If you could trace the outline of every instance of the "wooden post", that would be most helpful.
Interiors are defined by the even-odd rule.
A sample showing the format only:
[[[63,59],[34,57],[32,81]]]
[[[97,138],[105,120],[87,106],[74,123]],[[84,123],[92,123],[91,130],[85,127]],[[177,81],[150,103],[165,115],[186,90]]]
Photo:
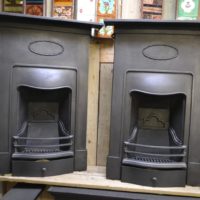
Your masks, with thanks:
[[[103,63],[105,64],[101,64],[100,74],[100,78],[99,105],[99,114],[98,133],[98,137],[97,156],[97,165],[100,166],[106,166],[106,162],[108,154],[109,148],[110,125],[111,102],[112,86],[113,67],[113,63]]]
[[[100,63],[113,63],[114,61],[114,44],[113,40],[103,40],[102,42],[101,40],[100,47]]]
[[[140,0],[123,0],[122,3],[122,18],[125,19],[140,19],[141,17],[141,9],[142,1]]]
[[[162,19],[167,20],[172,20],[176,18],[176,0],[163,0],[163,8],[162,15]]]
[[[114,45],[113,40],[101,40],[100,49],[100,70],[99,91],[99,100],[98,127],[97,158],[97,165],[100,166],[106,166],[106,162],[109,148],[110,124],[111,101],[112,89],[113,64],[114,60]]]
[[[97,150],[97,136],[98,116],[98,111],[99,91],[99,73],[100,51],[99,44],[96,42],[92,42],[90,46],[89,62],[88,83],[88,99],[87,128],[87,140],[88,160],[87,159],[88,165],[90,165],[95,166],[97,161],[96,162]]]

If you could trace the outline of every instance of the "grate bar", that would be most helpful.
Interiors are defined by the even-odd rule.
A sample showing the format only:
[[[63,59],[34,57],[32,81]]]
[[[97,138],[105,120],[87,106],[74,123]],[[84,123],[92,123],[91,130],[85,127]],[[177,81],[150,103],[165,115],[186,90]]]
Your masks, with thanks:
[[[140,167],[162,169],[176,169],[180,168],[184,169],[188,167],[187,166],[185,162],[177,162],[173,160],[167,159],[163,159],[155,158],[151,159],[147,157],[135,157],[131,158],[124,158],[122,161],[123,165],[137,166]]]
[[[13,136],[13,139],[16,140],[27,140],[25,141],[30,140],[61,140],[72,139],[73,137],[73,135],[68,135],[70,136],[58,137],[44,138],[35,138],[25,137]]]
[[[185,157],[186,155],[186,153],[178,154],[167,154],[153,153],[148,153],[135,151],[126,150],[125,148],[125,153],[133,154],[137,154],[151,156],[166,157]]]
[[[22,145],[14,144],[14,147],[19,148],[20,147],[35,148],[48,148],[63,147],[72,146],[73,143],[72,142],[70,143],[63,144],[51,145]]]
[[[178,150],[183,150],[187,148],[185,145],[179,146],[158,146],[148,145],[138,144],[136,143],[124,142],[124,145],[127,146],[141,147],[145,148],[156,149],[164,149],[173,150],[171,149]]]

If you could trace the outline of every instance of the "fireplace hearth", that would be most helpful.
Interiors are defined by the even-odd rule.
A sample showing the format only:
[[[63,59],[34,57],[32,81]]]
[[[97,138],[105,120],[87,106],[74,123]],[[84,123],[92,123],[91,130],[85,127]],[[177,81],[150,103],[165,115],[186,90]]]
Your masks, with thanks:
[[[126,182],[149,186],[160,187],[172,187],[190,185],[200,185],[200,170],[199,153],[200,149],[198,143],[200,140],[199,133],[199,124],[198,120],[200,116],[198,106],[200,95],[198,88],[200,73],[198,63],[200,62],[198,52],[199,51],[198,38],[200,27],[200,22],[159,21],[107,20],[106,25],[115,25],[115,54],[111,119],[111,129],[109,153],[107,163],[107,178],[112,179],[119,179]]]
[[[88,49],[90,38],[91,28],[97,28],[101,27],[99,24],[79,22],[27,16],[14,14],[0,13],[0,59],[1,63],[0,68],[0,74],[1,84],[0,89],[1,93],[0,106],[1,110],[0,135],[0,163],[5,163],[0,165],[0,174],[11,173],[16,176],[46,176],[55,175],[72,172],[76,170],[85,170],[87,161],[86,141],[87,91]]]

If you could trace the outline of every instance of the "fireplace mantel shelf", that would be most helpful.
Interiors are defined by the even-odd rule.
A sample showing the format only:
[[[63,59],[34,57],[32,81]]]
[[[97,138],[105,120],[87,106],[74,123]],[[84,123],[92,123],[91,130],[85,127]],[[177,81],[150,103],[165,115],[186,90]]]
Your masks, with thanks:
[[[79,172],[75,172],[71,174],[66,174],[57,176],[45,177],[41,178],[21,177],[14,177],[9,174],[4,176],[0,176],[0,181],[5,182],[31,183],[32,184],[41,184],[53,186],[61,186],[81,188],[96,189],[129,192],[133,192],[146,193],[157,194],[170,195],[181,196],[200,197],[200,187],[193,187],[189,186],[176,188],[158,188],[146,187],[127,183],[123,183],[117,180],[110,180],[106,179],[105,174],[105,167],[88,167],[88,171]]]

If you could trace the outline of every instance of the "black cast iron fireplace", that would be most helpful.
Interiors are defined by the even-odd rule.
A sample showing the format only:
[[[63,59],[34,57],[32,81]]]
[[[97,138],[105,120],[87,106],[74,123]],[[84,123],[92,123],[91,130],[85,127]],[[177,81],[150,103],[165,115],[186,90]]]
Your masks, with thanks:
[[[74,134],[72,134],[70,124],[71,124],[70,119],[71,114],[70,110],[71,104],[71,90],[67,88],[48,90],[37,89],[25,86],[20,86],[18,90],[20,99],[19,106],[19,110],[21,110],[19,118],[21,128],[18,131],[16,136],[13,136],[15,152],[12,154],[13,159],[47,159],[52,158],[73,157],[73,152],[72,147]]]
[[[185,96],[181,94],[171,95],[162,95],[164,96],[156,95],[143,94],[140,92],[132,92],[131,96],[132,100],[131,119],[131,131],[130,136],[124,143],[124,157],[122,161],[124,165],[139,167],[146,167],[164,169],[171,169],[175,168],[184,169],[186,168],[185,156],[186,158],[186,145],[183,145],[184,137],[184,125],[185,103]]]
[[[85,170],[87,161],[86,142],[86,125],[87,91],[88,45],[89,45],[91,28],[99,28],[100,24],[87,23],[26,16],[0,13],[0,76],[1,82],[0,89],[1,93],[0,104],[1,113],[0,132],[0,173],[6,173],[11,172],[17,176],[43,176],[54,175],[71,172],[75,170]]]
[[[13,79],[12,98],[11,113],[15,113],[15,115],[11,115],[13,124],[12,125],[13,131],[17,130],[13,137],[13,143],[14,151],[12,154],[12,173],[16,175],[21,175],[24,173],[31,173],[31,175],[36,175],[40,174],[44,176],[48,174],[48,167],[45,167],[43,162],[47,161],[48,165],[51,165],[50,173],[62,173],[67,170],[69,172],[73,171],[75,125],[76,86],[76,74],[74,70],[41,68],[15,66],[13,70]],[[37,160],[37,170],[33,170],[31,166],[35,165]],[[22,172],[22,165],[27,168],[26,172]],[[29,79],[25,79],[22,77],[30,77]],[[39,81],[43,78],[42,82]]]
[[[119,179],[125,182],[133,183],[150,186],[168,187],[200,184],[200,164],[199,155],[200,149],[198,143],[200,141],[199,130],[199,121],[200,113],[198,108],[200,93],[198,88],[200,73],[199,65],[200,61],[199,56],[199,32],[200,26],[199,22],[154,21],[145,21],[107,20],[106,24],[111,25],[115,25],[115,56],[111,121],[111,129],[109,155],[107,162],[107,178],[114,179]]]

